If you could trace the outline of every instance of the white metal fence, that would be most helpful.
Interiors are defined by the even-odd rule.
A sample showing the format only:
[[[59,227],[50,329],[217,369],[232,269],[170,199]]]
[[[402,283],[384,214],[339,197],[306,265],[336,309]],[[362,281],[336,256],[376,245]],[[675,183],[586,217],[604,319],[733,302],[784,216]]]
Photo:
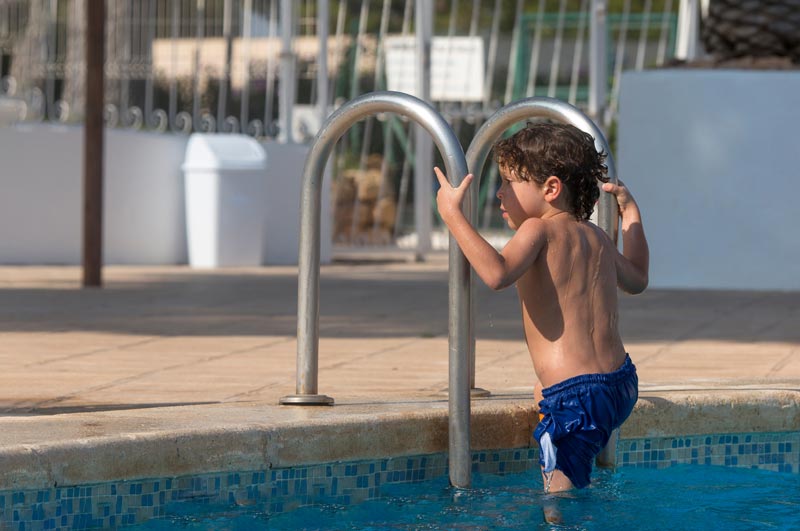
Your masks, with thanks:
[[[279,0],[116,0],[107,2],[106,45],[106,126],[184,134],[192,132],[240,132],[268,140],[280,138],[278,93],[282,82],[279,65],[283,56]],[[466,145],[483,120],[500,106],[520,97],[546,94],[585,108],[588,101],[590,0],[451,0],[436,2],[432,33],[452,48],[455,37],[470,37],[480,44],[484,75],[471,81],[480,84],[479,97],[434,102]],[[294,140],[308,141],[319,122],[319,94],[327,95],[327,108],[366,92],[387,88],[387,79],[403,69],[387,55],[396,37],[414,34],[414,0],[330,0],[326,43],[318,39],[317,0],[299,0],[293,3],[295,13],[292,52],[294,62],[292,122]],[[16,120],[74,123],[82,121],[85,68],[85,0],[0,0],[0,101]],[[351,245],[394,244],[415,231],[409,203],[413,194],[414,142],[407,123],[395,117],[381,117],[368,119],[343,137],[336,150],[334,169],[334,242]],[[608,17],[609,99],[603,121],[613,144],[620,71],[664,65],[674,56],[678,4],[672,0],[610,0]],[[494,208],[495,174],[490,171],[481,189],[481,226],[486,230],[503,225]],[[326,50],[328,77],[323,91],[316,83],[321,48]]]

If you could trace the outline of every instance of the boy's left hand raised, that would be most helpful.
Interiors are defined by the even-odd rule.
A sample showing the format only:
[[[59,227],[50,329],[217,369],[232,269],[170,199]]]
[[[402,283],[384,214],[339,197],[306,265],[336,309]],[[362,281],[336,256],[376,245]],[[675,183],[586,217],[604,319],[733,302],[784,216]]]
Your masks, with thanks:
[[[461,205],[464,197],[473,179],[473,175],[469,174],[465,176],[460,186],[454,187],[450,184],[443,172],[436,166],[434,170],[440,185],[436,198],[438,210],[444,221],[447,221],[454,213],[461,213]]]

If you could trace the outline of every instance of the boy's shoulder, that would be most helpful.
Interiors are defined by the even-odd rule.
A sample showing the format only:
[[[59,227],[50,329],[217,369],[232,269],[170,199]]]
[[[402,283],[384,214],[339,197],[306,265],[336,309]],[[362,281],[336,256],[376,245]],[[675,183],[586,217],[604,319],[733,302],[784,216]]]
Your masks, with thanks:
[[[532,238],[543,237],[552,229],[552,225],[547,220],[535,217],[530,217],[522,222],[515,232],[515,236],[520,237]]]
[[[521,242],[525,242],[531,245],[541,244],[550,247],[571,246],[575,245],[578,239],[587,242],[590,247],[598,248],[603,247],[616,247],[608,234],[595,224],[589,221],[563,220],[545,219],[532,217],[525,220],[516,231],[512,239]]]
[[[559,220],[531,218],[532,222],[528,230],[532,232],[541,232],[550,242],[556,242],[562,240],[566,242],[573,241],[575,237],[586,238],[600,245],[615,245],[606,232],[594,223],[590,221],[566,220]]]

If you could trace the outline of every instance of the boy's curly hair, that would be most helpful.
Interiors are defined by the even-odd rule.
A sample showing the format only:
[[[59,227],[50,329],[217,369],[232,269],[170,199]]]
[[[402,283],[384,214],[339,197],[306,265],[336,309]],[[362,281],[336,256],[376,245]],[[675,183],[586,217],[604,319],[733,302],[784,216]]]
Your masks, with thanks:
[[[607,167],[604,163],[607,154],[596,150],[592,136],[571,125],[558,123],[538,122],[527,122],[526,127],[507,139],[497,142],[494,147],[494,160],[500,166],[504,166],[513,171],[519,179],[543,184],[549,176],[558,176],[564,184],[572,213],[580,220],[588,220],[599,197],[598,181],[608,182]]]

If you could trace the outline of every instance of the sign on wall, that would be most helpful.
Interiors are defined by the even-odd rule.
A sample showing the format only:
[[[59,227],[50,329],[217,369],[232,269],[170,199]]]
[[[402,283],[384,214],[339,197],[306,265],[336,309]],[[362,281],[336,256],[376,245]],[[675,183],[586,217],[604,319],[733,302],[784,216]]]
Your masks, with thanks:
[[[433,37],[431,45],[431,100],[436,101],[483,101],[484,64],[483,41],[482,37]],[[386,56],[386,69],[388,90],[403,92],[417,96],[416,85],[417,66],[416,59],[416,38],[412,36],[395,36],[386,38],[385,46]]]

